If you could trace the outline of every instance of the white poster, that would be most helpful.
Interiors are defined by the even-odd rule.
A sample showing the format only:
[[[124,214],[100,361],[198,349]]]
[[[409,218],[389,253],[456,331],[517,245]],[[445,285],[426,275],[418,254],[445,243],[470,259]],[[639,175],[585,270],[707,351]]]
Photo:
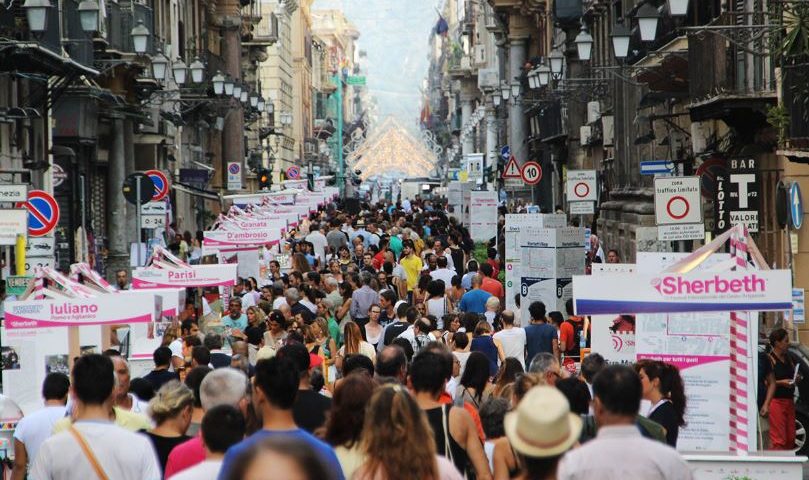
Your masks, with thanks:
[[[3,371],[3,393],[17,403],[26,415],[43,408],[43,400],[41,395],[42,385],[47,374],[53,372],[58,372],[69,375],[69,352],[68,329],[64,327],[48,328],[0,329],[0,343],[2,347]],[[79,326],[80,354],[101,353],[102,343],[100,326]]]
[[[566,215],[561,214],[505,214],[505,283],[506,309],[512,310],[516,309],[515,296],[519,291],[518,286],[521,274],[520,263],[521,250],[518,244],[518,235],[522,227],[547,228],[558,228],[565,227],[567,223]]]
[[[470,191],[470,220],[469,227],[471,238],[476,241],[487,241],[497,235],[498,205],[497,191]]]
[[[591,320],[591,352],[600,354],[609,363],[633,364],[636,359],[636,338],[635,315],[592,315]],[[635,271],[635,264],[592,264],[592,275],[597,276],[619,273],[631,273]]]
[[[730,312],[703,312],[697,313],[663,314],[640,314],[636,316],[637,338],[636,350],[638,359],[649,359],[663,361],[677,366],[683,378],[688,401],[686,415],[687,425],[680,429],[677,448],[681,451],[729,451],[729,412],[728,405],[730,394],[729,370],[730,366]],[[657,253],[639,252],[637,259],[638,271],[644,273],[660,272],[685,257],[686,253]],[[725,254],[714,254],[698,267],[696,271],[707,270],[730,258]]]
[[[530,319],[529,306],[533,301],[543,301],[548,312],[556,310],[565,313],[565,303],[573,294],[572,276],[584,274],[585,258],[581,248],[584,236],[584,229],[576,227],[552,228],[523,227],[518,234],[518,247],[520,251],[520,276],[521,318]]]

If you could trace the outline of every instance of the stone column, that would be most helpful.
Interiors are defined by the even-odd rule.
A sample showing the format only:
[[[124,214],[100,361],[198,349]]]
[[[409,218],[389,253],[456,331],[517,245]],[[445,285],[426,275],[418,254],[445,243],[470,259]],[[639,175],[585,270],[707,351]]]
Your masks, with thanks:
[[[240,30],[241,18],[239,0],[219,0],[217,8],[217,13],[221,12],[218,21],[222,38],[222,60],[225,74],[238,81],[242,81],[241,60],[242,51]],[[244,173],[244,122],[241,102],[237,100],[230,100],[230,107],[225,119],[224,128],[222,134],[222,165],[214,166],[224,172],[228,162],[240,162]]]
[[[135,159],[133,121],[125,117],[122,121],[123,130],[124,174],[126,176],[137,171]],[[136,206],[125,201],[126,213],[126,238],[128,239],[125,251],[130,252],[130,243],[137,243],[140,239],[139,233],[140,233],[139,227],[136,222],[137,218]]]
[[[485,120],[486,122],[486,145],[487,165],[493,166],[497,164],[499,152],[497,141],[497,125],[496,110],[490,95],[487,95],[486,100]]]
[[[107,228],[109,251],[107,262],[107,276],[109,280],[114,280],[116,270],[129,268],[129,262],[128,238],[131,236],[127,229],[128,222],[120,220],[126,218],[127,202],[120,191],[126,175],[125,171],[124,122],[123,118],[114,118],[112,124],[111,144],[109,154],[107,200],[106,204],[107,218]]]
[[[510,87],[522,73],[522,69],[527,58],[527,44],[531,29],[531,18],[516,11],[509,16],[508,49],[509,62],[506,71],[506,82]],[[527,118],[524,113],[524,108],[522,97],[515,98],[511,96],[508,102],[509,120],[509,144],[519,164],[523,164],[530,159],[526,142]]]
[[[462,129],[471,124],[471,120],[474,110],[474,101],[476,97],[476,83],[468,79],[461,80],[461,90],[460,95],[462,115],[461,124]],[[475,153],[475,139],[474,132],[470,132],[470,134],[462,138],[462,155]]]

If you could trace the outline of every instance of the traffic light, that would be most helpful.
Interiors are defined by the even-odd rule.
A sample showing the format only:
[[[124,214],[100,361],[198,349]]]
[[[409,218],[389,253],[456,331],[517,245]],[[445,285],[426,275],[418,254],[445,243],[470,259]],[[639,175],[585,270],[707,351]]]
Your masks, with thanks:
[[[265,168],[260,168],[257,173],[258,182],[259,184],[259,190],[269,190],[272,184],[271,171]]]

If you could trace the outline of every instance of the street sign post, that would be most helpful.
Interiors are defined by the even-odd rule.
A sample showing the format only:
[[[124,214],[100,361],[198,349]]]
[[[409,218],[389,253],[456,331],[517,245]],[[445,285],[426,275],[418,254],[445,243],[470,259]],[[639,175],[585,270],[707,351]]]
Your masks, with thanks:
[[[593,202],[597,201],[597,176],[595,170],[569,170],[567,173],[567,198],[568,202]]]
[[[512,156],[511,150],[509,145],[506,145],[501,148],[500,153],[501,157],[504,161],[508,161]]]
[[[698,239],[704,238],[704,227],[702,213],[700,181],[700,177],[657,177],[654,182],[655,192],[655,215],[658,228],[658,239],[665,241],[676,241]]]
[[[520,168],[514,156],[510,156],[508,162],[505,166],[502,176],[503,179],[521,179],[521,173]]]
[[[151,198],[152,201],[160,201],[169,193],[169,182],[165,174],[158,170],[148,170],[143,173],[148,176],[152,181],[154,185],[154,192]]]
[[[641,175],[654,175],[671,174],[675,168],[675,164],[668,160],[652,160],[648,161],[640,161],[640,171]]]
[[[524,182],[528,185],[535,185],[539,183],[542,177],[542,169],[539,163],[533,161],[529,161],[524,164],[522,168],[521,175]]]
[[[0,185],[0,202],[11,202],[15,203],[20,202],[24,202],[27,200],[28,186],[24,184],[10,184],[6,185]]]
[[[804,208],[802,202],[802,196],[799,184],[797,182],[793,182],[790,187],[789,192],[789,199],[790,221],[791,224],[794,229],[799,230],[802,226],[804,214]]]
[[[300,168],[297,166],[292,166],[288,168],[287,167],[286,174],[287,179],[294,180],[299,178],[300,176]]]
[[[28,234],[33,237],[44,236],[53,230],[57,224],[59,220],[60,213],[58,204],[52,195],[42,190],[32,190],[28,192],[27,200],[16,204],[16,208],[24,208],[28,210]]]
[[[228,162],[227,167],[227,190],[242,190],[242,167],[240,162]]]

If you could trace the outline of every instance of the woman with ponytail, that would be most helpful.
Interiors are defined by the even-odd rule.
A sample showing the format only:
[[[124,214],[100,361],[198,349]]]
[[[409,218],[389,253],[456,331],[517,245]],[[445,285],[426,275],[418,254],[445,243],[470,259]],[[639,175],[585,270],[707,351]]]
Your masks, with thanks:
[[[658,361],[648,361],[642,363],[639,374],[642,384],[643,398],[652,402],[652,407],[647,417],[661,425],[666,429],[666,442],[672,447],[676,447],[679,430],[685,423],[684,416],[686,408],[686,400],[683,381],[678,368],[673,365]]]

